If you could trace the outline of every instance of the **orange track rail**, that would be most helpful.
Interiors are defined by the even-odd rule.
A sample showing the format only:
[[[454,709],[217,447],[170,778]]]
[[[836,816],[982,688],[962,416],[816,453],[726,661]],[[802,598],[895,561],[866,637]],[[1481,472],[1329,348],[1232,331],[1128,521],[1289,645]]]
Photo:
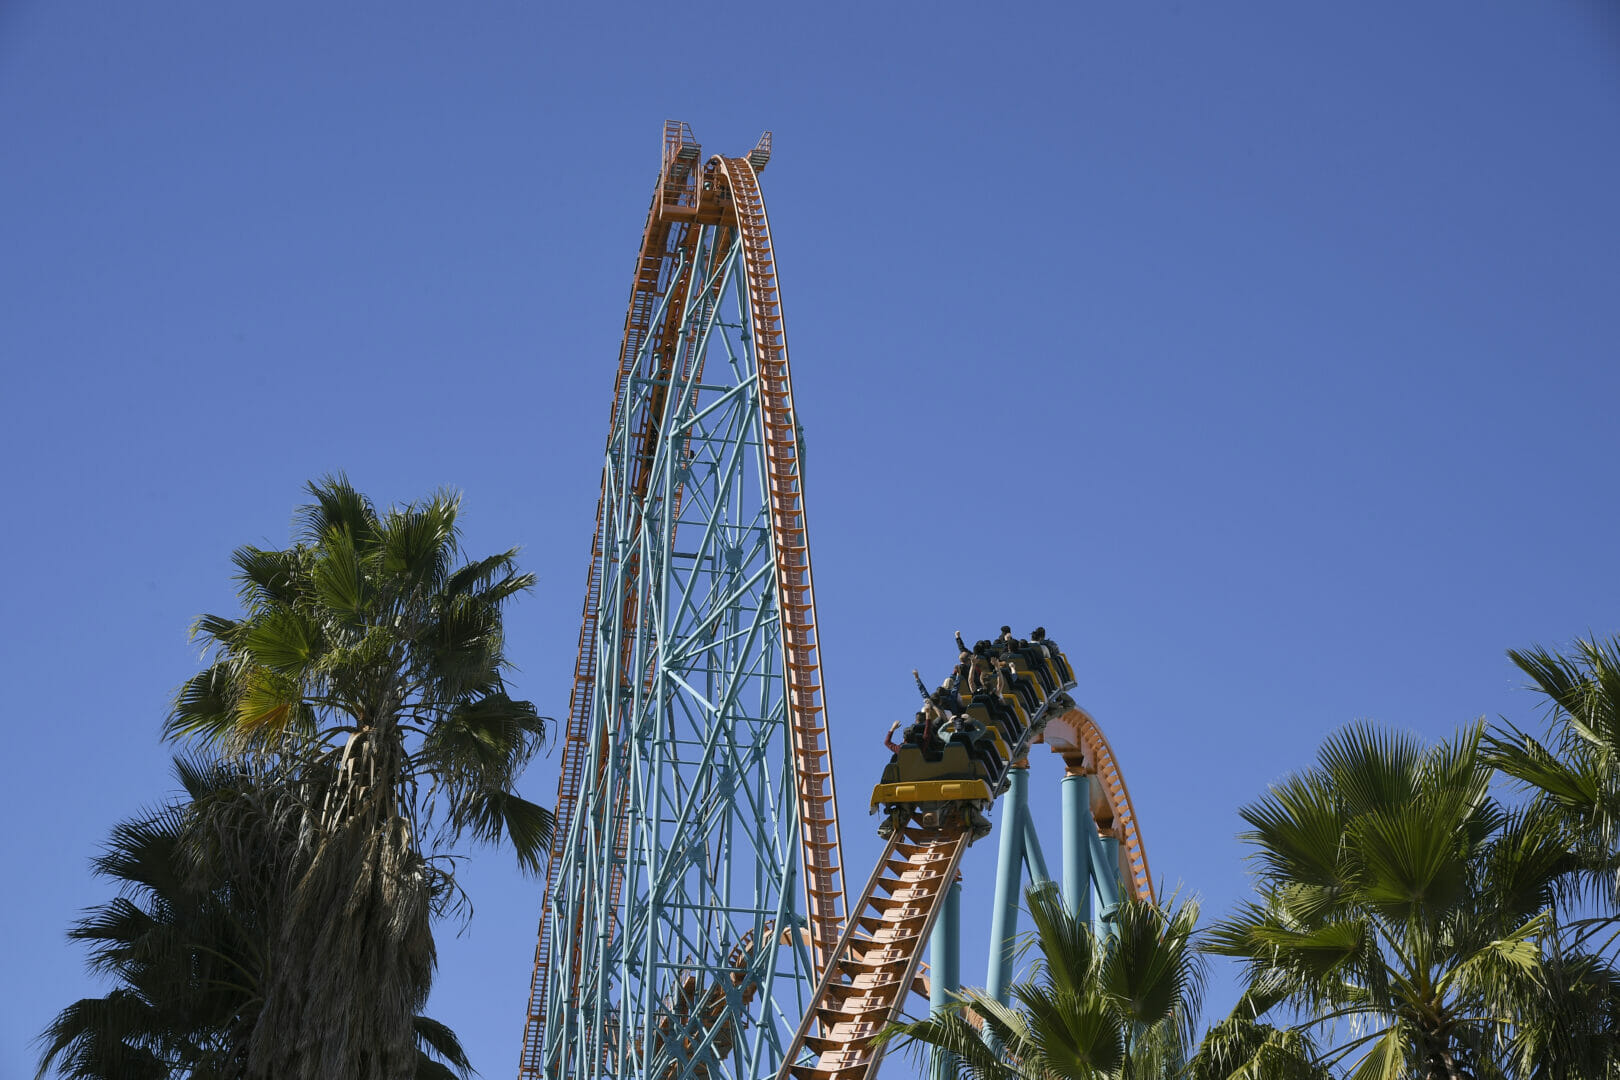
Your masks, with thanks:
[[[745,266],[763,416],[781,642],[787,676],[787,705],[794,742],[797,808],[804,887],[817,976],[826,969],[844,923],[845,899],[831,748],[826,717],[797,432],[780,295],[769,226],[752,156],[719,161],[719,171],[728,177]]]

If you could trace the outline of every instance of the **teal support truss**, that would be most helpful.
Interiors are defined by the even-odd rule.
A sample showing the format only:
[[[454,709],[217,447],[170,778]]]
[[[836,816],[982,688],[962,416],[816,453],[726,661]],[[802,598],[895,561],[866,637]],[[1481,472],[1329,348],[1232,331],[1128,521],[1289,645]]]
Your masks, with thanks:
[[[1026,810],[1023,824],[1024,838],[1023,843],[1024,855],[1032,884],[1037,885],[1050,882],[1051,880],[1033,820]]]

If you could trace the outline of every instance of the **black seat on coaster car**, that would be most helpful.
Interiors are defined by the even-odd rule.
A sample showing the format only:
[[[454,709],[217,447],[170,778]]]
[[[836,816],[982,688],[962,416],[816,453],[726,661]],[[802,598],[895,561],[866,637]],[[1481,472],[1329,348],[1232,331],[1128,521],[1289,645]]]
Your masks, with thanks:
[[[964,712],[955,719],[948,742],[961,742],[968,746],[972,755],[984,763],[994,781],[1004,769],[1004,763],[997,745],[997,734],[978,716]]]
[[[977,721],[989,730],[999,731],[1004,742],[1010,747],[1015,743],[1015,729],[1001,716],[993,714],[988,704],[976,702],[964,710],[963,715]]]
[[[1043,698],[1032,675],[1028,673],[1019,673],[1015,670],[1009,673],[1010,689],[1021,705],[1025,714],[1024,719],[1027,724],[1038,711]]]
[[[944,745],[937,757],[926,755],[920,747],[905,745],[895,756],[896,760],[885,768],[882,779],[884,784],[957,779],[980,779],[991,785],[993,791],[999,781],[983,764],[975,760],[965,742],[952,742]]]
[[[990,733],[981,730],[975,733],[957,732],[952,734],[948,745],[963,745],[967,747],[971,758],[984,770],[986,779],[994,792],[998,788],[1005,770],[1005,765]]]
[[[1073,670],[1066,657],[1054,643],[1048,639],[1044,643],[1060,678],[1064,685],[1075,681]]]
[[[1003,700],[1000,695],[990,690],[982,690],[974,696],[973,703],[967,711],[969,715],[974,715],[982,721],[987,717],[1001,732],[1009,747],[1015,747],[1027,728],[1019,714]],[[984,715],[975,714],[974,709],[982,709]]]
[[[1021,650],[1015,655],[1013,662],[1016,669],[1029,672],[1036,680],[1042,692],[1043,698],[1061,689],[1047,661],[1036,647]]]

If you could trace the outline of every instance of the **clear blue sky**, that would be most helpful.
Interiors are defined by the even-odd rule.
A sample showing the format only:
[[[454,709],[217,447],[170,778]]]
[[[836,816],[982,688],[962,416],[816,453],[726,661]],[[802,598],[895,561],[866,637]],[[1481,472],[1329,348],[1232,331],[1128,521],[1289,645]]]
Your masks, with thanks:
[[[3,590],[5,947],[0,994],[0,1076],[31,1075],[34,1037],[57,1008],[98,988],[62,934],[78,910],[109,895],[86,866],[110,825],[173,788],[158,730],[171,691],[198,663],[185,629],[199,611],[231,611],[230,549],[283,541],[304,480],[339,468],[384,502],[460,487],[474,552],[520,544],[542,584],[512,615],[521,690],[549,713],[564,711],[617,341],[665,117],[688,120],[708,151],[741,153],[770,127],[777,149],[766,175],[808,455],[807,489],[849,866],[858,882],[877,847],[864,808],[881,732],[912,705],[909,669],[943,670],[951,632],[1044,622],[1076,661],[1083,702],[1109,732],[1136,798],[1154,870],[1221,913],[1247,891],[1235,811],[1356,717],[1441,736],[1479,715],[1536,716],[1503,649],[1620,631],[1615,470],[1620,439],[1620,12],[1612,3],[871,5],[127,4],[0,2],[0,364],[5,372]],[[540,892],[495,851],[468,870],[477,916],[464,936],[445,931],[432,1012],[462,1033],[485,1077],[514,1073]],[[1037,759],[1035,812],[1056,824],[1056,766]],[[993,844],[971,855],[969,912],[988,898]],[[536,763],[523,788],[549,803],[556,758]],[[969,979],[983,979],[982,930],[970,929]]]

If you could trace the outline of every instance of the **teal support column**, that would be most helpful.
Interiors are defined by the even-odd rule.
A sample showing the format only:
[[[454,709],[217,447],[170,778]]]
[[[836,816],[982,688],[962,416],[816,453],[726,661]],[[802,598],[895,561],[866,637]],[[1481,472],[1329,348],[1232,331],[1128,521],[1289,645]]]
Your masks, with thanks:
[[[953,993],[960,988],[959,957],[961,884],[959,880],[950,886],[941,912],[938,917],[930,939],[930,998],[931,1012],[936,1014],[953,999]]]
[[[1091,845],[1096,837],[1096,830],[1089,811],[1089,777],[1082,775],[1065,775],[1061,788],[1063,862],[1062,894],[1065,906],[1071,914],[1088,921],[1092,919],[1091,876]]]
[[[1052,880],[1048,870],[1033,821],[1026,808],[1023,823],[1023,837],[1024,859],[1029,871],[1032,884],[1043,884]]]
[[[943,908],[938,917],[930,939],[930,1012],[937,1016],[955,997],[955,992],[960,989],[960,967],[959,963],[961,882],[958,878],[949,887]],[[936,1050],[932,1056],[932,1075],[939,1080],[947,1080],[956,1074],[955,1058]]]
[[[988,968],[986,987],[990,996],[1005,1004],[1008,998],[1017,924],[1020,888],[1022,881],[1024,836],[1028,820],[1028,768],[1013,766],[1008,772],[1009,790],[1002,800],[997,872],[991,922]]]
[[[1119,903],[1120,886],[1118,854],[1119,840],[1112,836],[1099,836],[1093,828],[1090,838],[1091,854],[1095,869],[1093,876],[1099,903],[1098,909],[1092,920],[1094,932],[1100,940],[1104,934],[1111,932],[1112,918]]]

